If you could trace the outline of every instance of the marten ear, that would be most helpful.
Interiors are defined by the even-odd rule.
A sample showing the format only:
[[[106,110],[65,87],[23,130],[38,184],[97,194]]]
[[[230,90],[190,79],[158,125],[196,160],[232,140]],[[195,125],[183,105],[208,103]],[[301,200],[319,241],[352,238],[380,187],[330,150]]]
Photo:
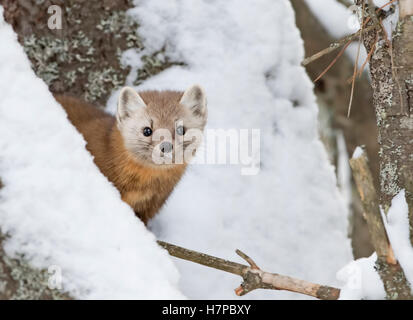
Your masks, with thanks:
[[[194,115],[204,117],[206,114],[206,108],[207,104],[206,97],[204,90],[198,85],[193,85],[185,91],[179,103],[191,110],[194,114]]]
[[[145,102],[143,100],[137,92],[133,88],[125,87],[121,90],[118,101],[117,114],[117,118],[119,122],[129,116],[133,111],[146,106]]]

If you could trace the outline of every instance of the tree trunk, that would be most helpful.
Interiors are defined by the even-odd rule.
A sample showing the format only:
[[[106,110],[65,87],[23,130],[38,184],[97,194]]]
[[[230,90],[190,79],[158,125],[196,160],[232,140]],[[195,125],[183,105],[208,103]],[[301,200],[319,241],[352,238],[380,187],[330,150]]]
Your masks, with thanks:
[[[113,90],[123,86],[131,69],[122,65],[121,60],[122,53],[129,49],[139,52],[144,49],[138,33],[138,24],[125,13],[132,5],[132,0],[46,0],[42,1],[34,0],[0,0],[0,4],[4,6],[4,16],[6,21],[10,23],[17,34],[19,40],[32,63],[33,68],[37,75],[45,81],[53,93],[60,93],[69,94],[100,105],[104,105]],[[174,64],[159,53],[152,56],[142,58],[143,66],[137,73],[133,79],[134,83],[138,83]],[[49,29],[48,22],[52,14],[48,13],[48,8],[52,5],[57,5],[61,8],[62,29]]]
[[[375,109],[379,133],[378,138],[380,149],[380,203],[386,214],[391,204],[391,199],[402,190],[406,188],[410,214],[410,227],[412,223],[413,198],[411,184],[413,173],[413,57],[413,20],[412,13],[401,15],[395,34],[389,35],[391,39],[387,39],[385,32],[379,27],[365,33],[363,38],[365,47],[368,52],[376,42],[377,32],[380,36],[370,63],[371,82],[373,90],[373,104]],[[389,299],[413,299],[410,287],[401,268],[396,269],[385,261],[379,259],[377,264],[379,273],[387,274],[388,281],[383,281]],[[401,12],[405,12],[404,4],[413,5],[413,0],[400,1]],[[377,17],[373,17],[368,24],[373,24]],[[357,4],[362,7],[362,1],[358,0]]]

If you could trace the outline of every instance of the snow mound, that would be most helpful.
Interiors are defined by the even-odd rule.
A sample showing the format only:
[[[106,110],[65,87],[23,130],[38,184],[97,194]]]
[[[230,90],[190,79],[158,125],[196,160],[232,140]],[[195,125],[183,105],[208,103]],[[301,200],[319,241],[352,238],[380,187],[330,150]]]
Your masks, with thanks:
[[[77,298],[129,299],[170,298],[184,298],[177,288],[178,274],[166,252],[157,246],[154,237],[134,215],[128,205],[121,201],[119,193],[98,170],[85,148],[85,141],[67,119],[64,111],[53,98],[46,85],[35,76],[14,32],[3,20],[3,9],[0,5],[0,41],[2,45],[0,52],[0,173],[4,186],[0,191],[0,224],[2,232],[11,236],[4,245],[8,255],[23,254],[32,265],[41,268],[60,268],[64,289]]]
[[[351,258],[350,244],[347,235],[347,208],[337,189],[335,175],[317,133],[317,109],[312,84],[300,64],[304,54],[302,41],[295,26],[294,13],[289,1],[257,0],[252,1],[224,0],[189,0],[183,1],[139,0],[130,12],[140,24],[139,33],[144,38],[145,52],[127,52],[123,59],[135,70],[142,66],[139,57],[165,48],[166,55],[175,61],[185,62],[187,66],[175,66],[149,79],[135,89],[185,89],[193,83],[199,83],[206,89],[209,105],[208,129],[259,129],[261,140],[260,172],[256,175],[241,175],[238,165],[192,165],[160,214],[151,222],[151,228],[159,238],[185,247],[228,259],[240,261],[233,251],[238,248],[250,255],[265,270],[293,276],[320,283],[335,285],[335,272]],[[233,289],[239,285],[240,278],[177,259],[176,263],[182,274],[180,288],[189,298],[236,298]],[[288,293],[262,290],[248,294],[246,298],[275,299],[304,297]],[[108,103],[108,108],[114,110],[115,94]],[[128,80],[134,78],[133,71]]]
[[[392,200],[392,203],[386,217],[383,211],[382,215],[387,233],[396,258],[404,271],[407,279],[410,283],[413,289],[413,248],[410,241],[409,218],[409,209],[406,201],[405,190],[401,190]]]
[[[352,157],[352,159],[357,159],[361,157],[364,153],[364,151],[362,147],[358,146],[357,146],[354,151]]]
[[[377,300],[381,300],[385,299],[386,295],[383,284],[378,273],[375,269],[375,264],[377,257],[375,253],[368,258],[362,258],[351,262],[341,269],[337,274],[337,279],[345,284],[341,287],[340,300],[358,300],[362,299]]]

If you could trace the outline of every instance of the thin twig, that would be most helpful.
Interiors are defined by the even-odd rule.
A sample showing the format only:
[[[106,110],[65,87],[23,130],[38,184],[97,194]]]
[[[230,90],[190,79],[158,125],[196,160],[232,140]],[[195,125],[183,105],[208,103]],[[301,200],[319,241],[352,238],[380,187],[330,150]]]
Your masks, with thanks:
[[[328,71],[337,61],[342,55],[350,44],[351,42],[352,41],[348,41],[347,43],[341,50],[337,55],[334,60],[330,63],[314,81],[315,82],[316,82],[322,78]]]
[[[381,12],[384,8],[390,5],[399,0],[391,0],[380,7],[376,9],[375,13],[377,14]],[[370,14],[370,16],[365,20],[364,24],[366,25],[371,19],[371,18],[375,16],[375,15]],[[374,26],[378,26],[378,20],[377,20],[373,18],[375,21]],[[374,7],[374,3],[372,7],[373,9]],[[366,31],[367,33],[367,28]],[[368,0],[370,1],[372,0]],[[373,10],[372,12],[374,12]]]
[[[220,270],[241,276],[243,279],[241,286],[235,289],[235,293],[239,296],[244,295],[254,290],[259,289],[285,290],[310,296],[324,300],[338,300],[340,293],[340,289],[321,285],[298,279],[273,273],[269,273],[261,270],[253,260],[244,253],[239,250],[235,252],[248,262],[249,266],[226,260],[184,248],[162,241],[158,241],[159,245],[168,251],[170,255],[182,259],[200,264],[212,268]]]
[[[246,261],[247,261],[250,266],[252,269],[256,269],[259,270],[259,268],[255,262],[248,256],[244,253],[238,249],[237,248],[236,252],[238,255]]]
[[[350,35],[344,37],[332,43],[329,47],[322,50],[311,56],[304,59],[301,64],[305,66],[322,57],[332,52],[346,44],[350,41],[351,42],[357,38],[361,33],[361,28],[357,32]],[[366,27],[366,25],[370,20],[370,16],[363,22],[365,23],[361,26],[364,27],[364,32],[369,32],[377,27],[376,23]],[[399,0],[392,0],[382,6],[376,10],[376,14],[377,13],[384,9],[387,6]]]
[[[338,40],[333,43],[328,47],[313,55],[304,59],[301,64],[305,66],[320,58],[325,55],[330,53],[343,46],[343,45],[347,45],[350,41],[350,43],[357,38],[358,38],[361,33],[361,29],[355,33],[344,37]],[[365,28],[365,32],[367,32],[372,30],[376,27],[374,25],[368,26],[370,27]]]
[[[358,75],[360,78],[362,74],[365,68],[365,67],[370,60],[375,50],[376,45],[379,39],[379,32],[377,32],[376,35],[376,39],[371,48],[364,62],[359,71]]]
[[[362,14],[361,27],[357,53],[356,60],[354,66],[354,70],[353,74],[351,91],[347,117],[349,118],[350,116],[351,110],[354,94],[355,84],[357,72],[358,64],[360,53],[361,45],[363,40],[364,22],[364,13],[365,5],[363,1]]]

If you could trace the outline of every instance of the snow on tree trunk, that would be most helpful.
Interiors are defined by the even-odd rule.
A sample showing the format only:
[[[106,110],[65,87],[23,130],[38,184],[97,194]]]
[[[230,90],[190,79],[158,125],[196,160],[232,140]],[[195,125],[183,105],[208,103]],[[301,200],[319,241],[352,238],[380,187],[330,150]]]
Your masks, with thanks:
[[[368,53],[374,44],[376,46],[370,62],[370,72],[372,80],[373,100],[379,133],[378,139],[380,147],[380,202],[386,213],[390,207],[392,199],[403,189],[407,189],[407,195],[410,211],[410,226],[412,226],[413,194],[411,183],[413,176],[413,117],[413,21],[412,16],[401,16],[392,35],[387,33],[388,39],[382,29],[378,27],[364,34],[364,44]],[[412,298],[411,289],[402,269],[391,266],[379,258],[377,265],[382,276],[386,290],[388,299],[401,299]],[[375,44],[377,32],[379,32],[379,42]],[[362,1],[358,0],[358,5],[362,6]],[[401,13],[404,11],[401,1]],[[373,19],[368,23],[375,23]]]
[[[85,147],[85,142],[79,132],[68,122],[66,114],[50,93],[45,83],[35,75],[25,54],[9,24],[3,20],[3,8],[0,4],[0,41],[3,46],[0,52],[0,124],[0,174],[2,182],[0,189],[0,226],[2,235],[0,239],[0,299],[53,299],[62,298],[105,299],[184,298],[177,288],[178,274],[167,253],[157,245],[153,236],[136,217],[132,209],[122,201],[118,192],[99,171]],[[49,289],[50,283],[59,290]]]

